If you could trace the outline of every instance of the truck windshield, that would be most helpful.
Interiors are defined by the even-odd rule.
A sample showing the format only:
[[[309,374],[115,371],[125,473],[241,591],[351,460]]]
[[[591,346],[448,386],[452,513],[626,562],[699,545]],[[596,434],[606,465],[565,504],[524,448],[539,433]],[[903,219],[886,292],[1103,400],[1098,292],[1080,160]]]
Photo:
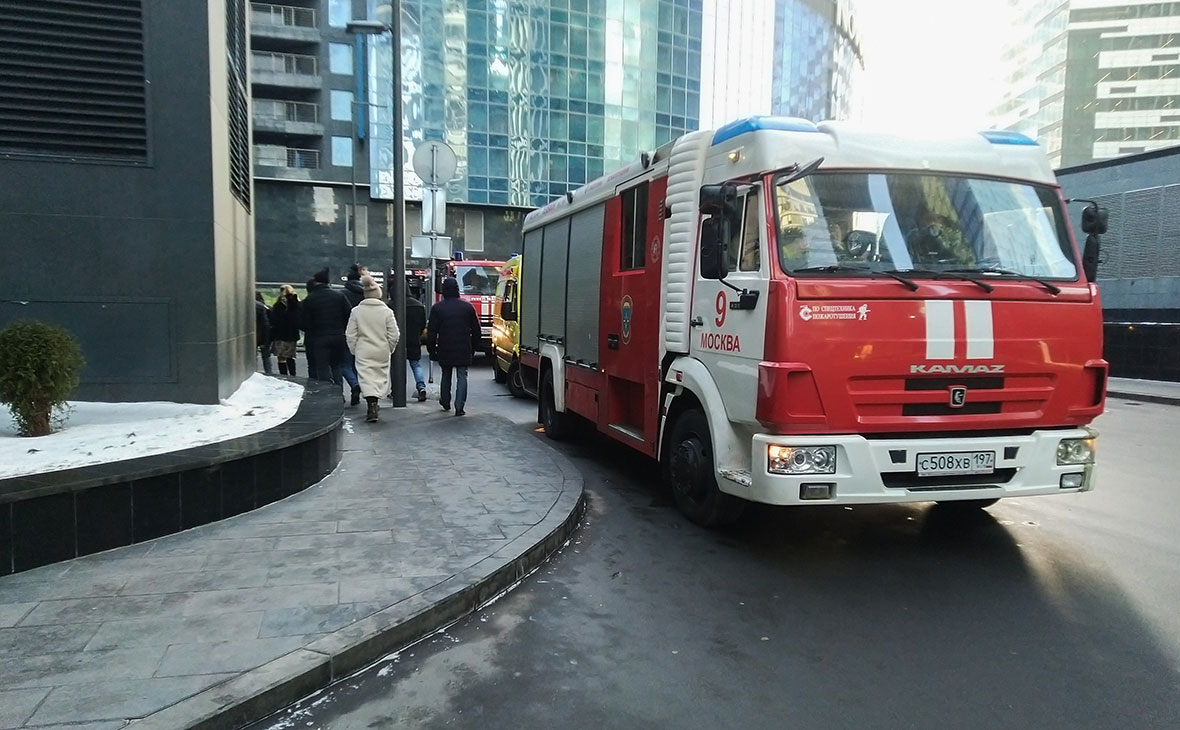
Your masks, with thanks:
[[[471,265],[456,265],[454,269],[454,275],[459,283],[461,294],[479,296],[495,296],[499,275],[498,267],[493,266]]]
[[[774,185],[779,259],[783,270],[794,273],[822,272],[826,276],[863,276],[882,271],[911,272],[913,276],[948,274],[982,274],[1043,279],[1076,279],[1077,271],[1058,196],[1051,187],[1005,181],[936,174],[853,172],[845,173],[818,173]]]

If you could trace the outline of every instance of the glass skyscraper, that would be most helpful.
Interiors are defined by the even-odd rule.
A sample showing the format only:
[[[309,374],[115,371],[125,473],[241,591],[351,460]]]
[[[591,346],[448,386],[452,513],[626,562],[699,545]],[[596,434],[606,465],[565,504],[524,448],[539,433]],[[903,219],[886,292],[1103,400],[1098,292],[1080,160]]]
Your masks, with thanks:
[[[1062,167],[1180,145],[1180,2],[1112,2],[1108,0],[1009,0],[1018,32],[1007,44],[1005,56],[1009,66],[1008,91],[994,116],[1003,125],[1040,139],[1055,166]]]
[[[815,121],[834,119],[856,120],[860,117],[853,92],[865,67],[853,20],[852,0],[704,0],[704,63],[702,67],[702,120],[705,126],[714,127],[745,116],[767,114],[800,117]]]
[[[722,99],[710,127],[756,112],[822,118],[849,118],[853,80],[862,63],[845,0],[401,0],[401,46],[407,239],[420,231],[421,183],[410,165],[415,148],[425,141],[444,141],[455,151],[459,168],[447,187],[447,232],[465,254],[500,258],[517,249],[522,214],[701,126],[703,98]],[[346,29],[351,19],[391,21],[390,0],[284,0],[283,4],[254,2],[251,24],[257,252],[260,281],[292,280],[330,263],[340,270],[354,259],[390,261],[392,177],[391,115],[393,52],[389,34],[351,36]],[[734,52],[725,59],[704,58],[706,43],[714,52],[721,43]],[[710,92],[702,94],[702,72],[709,75]],[[745,107],[756,96],[761,107]]]

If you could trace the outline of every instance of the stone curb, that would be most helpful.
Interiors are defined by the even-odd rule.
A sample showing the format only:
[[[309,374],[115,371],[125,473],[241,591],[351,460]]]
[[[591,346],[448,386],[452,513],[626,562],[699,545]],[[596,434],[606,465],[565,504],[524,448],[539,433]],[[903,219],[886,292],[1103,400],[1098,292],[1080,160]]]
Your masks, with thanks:
[[[429,589],[338,630],[310,644],[127,725],[136,730],[234,730],[277,711],[474,612],[540,566],[570,538],[585,512],[584,481],[574,465],[554,449],[551,453],[564,478],[562,491],[544,519],[484,559]]]
[[[1180,405],[1180,397],[1156,394],[1150,394],[1138,392],[1132,392],[1112,390],[1108,390],[1107,397],[1127,400],[1169,405]]]

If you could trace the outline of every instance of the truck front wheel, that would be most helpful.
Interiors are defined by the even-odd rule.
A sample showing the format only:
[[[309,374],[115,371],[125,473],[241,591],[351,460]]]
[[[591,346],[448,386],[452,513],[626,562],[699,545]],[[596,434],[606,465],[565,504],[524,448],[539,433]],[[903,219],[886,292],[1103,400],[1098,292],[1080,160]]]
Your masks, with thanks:
[[[555,410],[554,380],[552,370],[546,372],[541,388],[540,407],[541,422],[548,437],[554,440],[562,440],[569,435],[570,426],[568,415]]]
[[[675,423],[669,440],[668,465],[667,474],[677,506],[690,521],[706,527],[722,526],[734,522],[740,517],[745,505],[744,501],[723,493],[718,488],[714,471],[713,449],[707,420],[702,412],[694,408],[681,414]]]

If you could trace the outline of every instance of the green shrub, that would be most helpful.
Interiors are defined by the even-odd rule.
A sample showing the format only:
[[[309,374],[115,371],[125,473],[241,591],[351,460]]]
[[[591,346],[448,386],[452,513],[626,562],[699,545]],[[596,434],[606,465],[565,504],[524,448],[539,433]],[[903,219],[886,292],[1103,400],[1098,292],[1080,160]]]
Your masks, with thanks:
[[[80,371],[84,363],[78,343],[69,331],[59,326],[39,321],[26,320],[13,322],[0,331],[0,402],[7,405],[13,416],[20,434],[26,436],[41,436],[51,433],[54,421],[54,412],[62,413],[66,400],[78,384]]]

